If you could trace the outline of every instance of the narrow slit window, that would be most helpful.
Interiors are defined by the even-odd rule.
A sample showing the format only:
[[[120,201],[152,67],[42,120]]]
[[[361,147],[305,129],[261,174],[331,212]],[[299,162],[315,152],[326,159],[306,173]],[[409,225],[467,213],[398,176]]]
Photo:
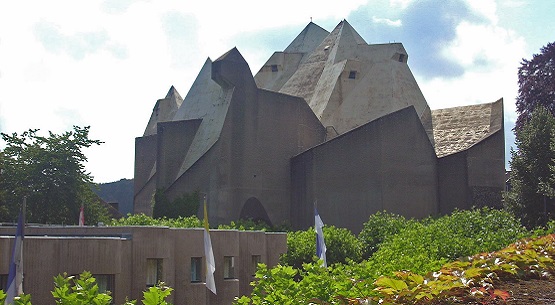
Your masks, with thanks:
[[[202,258],[200,257],[191,257],[191,282],[200,282],[202,281],[201,277],[202,263]]]
[[[353,70],[351,70],[349,74],[349,79],[356,79],[357,71]]]
[[[232,256],[225,256],[224,259],[224,279],[233,279],[235,278],[234,271],[234,257]]]
[[[154,287],[160,281],[162,281],[162,259],[147,259],[147,270],[146,286],[147,288],[152,287]]]
[[[261,256],[259,255],[252,255],[252,263],[251,272],[252,276],[255,276],[257,269],[259,263],[261,263]]]
[[[399,57],[399,62],[404,62],[405,58],[405,54],[400,54]]]

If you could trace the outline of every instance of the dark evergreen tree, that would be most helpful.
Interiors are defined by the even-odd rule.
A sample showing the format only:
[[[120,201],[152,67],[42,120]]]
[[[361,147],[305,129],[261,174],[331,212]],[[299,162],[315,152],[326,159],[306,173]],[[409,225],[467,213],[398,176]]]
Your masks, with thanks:
[[[6,146],[0,158],[0,221],[12,221],[16,219],[24,196],[27,197],[26,217],[28,222],[77,224],[80,206],[84,204],[86,223],[94,223],[107,220],[107,211],[98,198],[91,189],[92,177],[85,169],[84,164],[87,160],[81,149],[102,143],[97,140],[88,139],[89,127],[80,127],[74,126],[73,130],[60,134],[49,132],[48,136],[39,136],[36,130],[29,130],[19,134],[1,134]]]

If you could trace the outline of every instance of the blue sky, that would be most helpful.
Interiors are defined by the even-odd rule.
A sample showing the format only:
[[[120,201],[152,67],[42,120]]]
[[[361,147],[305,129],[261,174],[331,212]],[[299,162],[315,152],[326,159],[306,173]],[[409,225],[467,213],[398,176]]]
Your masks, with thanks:
[[[4,1],[0,2],[0,132],[21,132],[30,128],[60,132],[70,130],[72,125],[91,126],[91,138],[102,140],[105,144],[85,150],[89,160],[87,167],[97,182],[109,182],[133,177],[134,138],[142,135],[156,100],[163,97],[173,84],[184,97],[207,57],[214,59],[236,46],[248,62],[254,75],[274,51],[283,50],[311,20],[329,31],[345,18],[368,43],[402,42],[409,55],[408,63],[423,93],[432,109],[491,102],[504,97],[507,152],[515,140],[511,130],[516,117],[514,101],[517,93],[517,69],[522,58],[529,58],[543,46],[555,40],[554,2],[550,0],[458,0],[440,1],[420,0],[282,1],[271,6],[269,1],[143,1],[118,0],[94,1]]]

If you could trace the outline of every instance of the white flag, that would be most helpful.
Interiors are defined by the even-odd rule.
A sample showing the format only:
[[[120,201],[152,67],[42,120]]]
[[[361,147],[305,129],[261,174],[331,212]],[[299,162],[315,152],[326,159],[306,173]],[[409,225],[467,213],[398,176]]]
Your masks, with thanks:
[[[7,287],[5,304],[12,304],[15,297],[23,293],[23,242],[24,234],[23,230],[24,222],[23,214],[24,213],[20,212],[16,233],[15,239],[14,246],[10,263]]]
[[[322,266],[325,267],[327,266],[326,259],[326,247],[324,239],[323,228],[324,224],[320,217],[316,208],[315,206],[315,220],[316,242],[316,254],[319,259],[323,260]]]
[[[206,261],[206,287],[216,295],[216,287],[214,278],[215,264],[211,242],[209,231],[208,218],[207,213],[206,196],[204,199],[204,246]]]

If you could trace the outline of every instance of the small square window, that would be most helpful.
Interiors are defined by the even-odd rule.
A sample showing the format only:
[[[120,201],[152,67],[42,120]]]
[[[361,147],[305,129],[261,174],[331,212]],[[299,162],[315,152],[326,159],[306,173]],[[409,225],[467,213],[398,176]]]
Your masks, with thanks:
[[[224,279],[231,279],[235,278],[234,273],[234,257],[232,256],[225,256],[224,259]]]
[[[147,288],[152,287],[153,287],[160,281],[162,281],[162,259],[147,259],[147,273],[146,284]]]
[[[200,282],[202,281],[201,277],[202,271],[201,273],[202,267],[202,258],[200,257],[191,257],[191,282]]]
[[[258,266],[258,265],[261,261],[261,256],[259,255],[252,255],[252,259],[251,260],[252,264],[251,269],[251,274],[254,276],[257,270]]]
[[[274,72],[278,72],[278,66],[276,65],[271,65],[271,71]]]
[[[405,54],[400,54],[399,57],[399,62],[404,62],[405,58]]]
[[[356,77],[357,71],[353,70],[351,70],[349,74],[349,79],[356,79]]]

